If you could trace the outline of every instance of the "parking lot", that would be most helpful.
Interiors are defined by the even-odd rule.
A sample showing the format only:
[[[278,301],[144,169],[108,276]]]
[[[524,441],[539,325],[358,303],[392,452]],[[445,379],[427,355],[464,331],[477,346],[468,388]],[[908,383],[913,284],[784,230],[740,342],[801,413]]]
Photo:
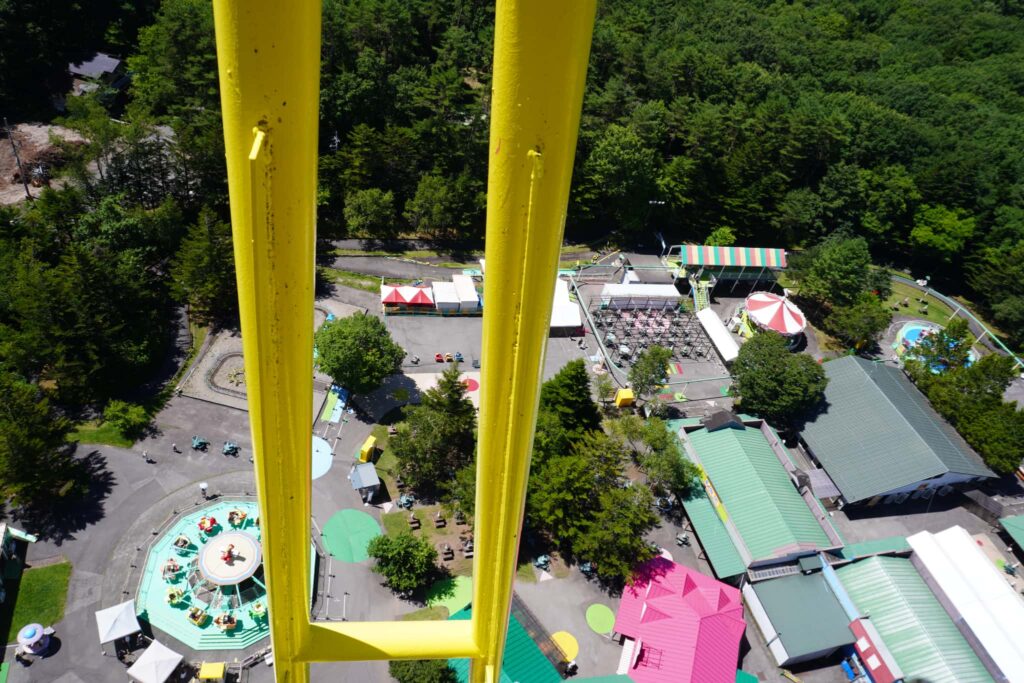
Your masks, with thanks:
[[[393,339],[408,352],[403,367],[404,372],[411,374],[429,372],[435,367],[439,373],[443,366],[435,362],[435,354],[460,353],[464,356],[463,369],[471,372],[475,361],[483,362],[481,348],[483,321],[482,317],[449,317],[406,315],[390,315],[385,317],[385,323]],[[569,361],[598,353],[589,335],[583,349],[579,340],[561,337],[549,337],[545,361],[544,378],[548,379],[555,374]],[[419,358],[419,364],[412,362],[415,357]]]

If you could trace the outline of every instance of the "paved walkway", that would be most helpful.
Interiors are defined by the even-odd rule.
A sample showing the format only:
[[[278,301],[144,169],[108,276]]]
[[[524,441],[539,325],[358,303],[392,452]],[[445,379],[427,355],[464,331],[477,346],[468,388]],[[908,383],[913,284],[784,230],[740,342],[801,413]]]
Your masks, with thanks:
[[[112,656],[103,657],[96,635],[94,611],[122,600],[125,589],[133,596],[136,587],[128,575],[141,546],[145,550],[155,530],[175,508],[184,509],[200,500],[198,482],[208,481],[210,492],[238,493],[252,490],[252,472],[247,455],[252,451],[246,412],[179,396],[157,417],[155,434],[129,449],[81,446],[78,453],[89,459],[100,482],[90,504],[63,514],[61,510],[14,518],[14,525],[44,536],[28,548],[28,565],[62,555],[74,564],[64,619],[55,626],[61,649],[27,668],[13,665],[9,680],[13,683],[123,683],[125,667]],[[330,606],[329,617],[341,617],[342,592],[350,593],[348,611],[351,618],[392,618],[403,609],[380,584],[380,579],[365,564],[349,565],[353,570],[334,579],[338,597]],[[314,485],[314,509],[328,511],[359,505],[345,478],[348,469],[337,466]],[[313,680],[388,682],[385,662],[316,665]],[[187,447],[191,433],[201,433],[215,445],[230,440],[240,444],[243,453],[237,458],[220,455],[219,447],[202,454]],[[251,669],[251,683],[270,683],[273,670],[261,665]],[[157,464],[147,464],[141,455],[146,449]],[[187,650],[172,640],[167,645],[181,652]],[[173,454],[170,444],[177,443],[184,453]],[[378,603],[390,607],[371,614]]]

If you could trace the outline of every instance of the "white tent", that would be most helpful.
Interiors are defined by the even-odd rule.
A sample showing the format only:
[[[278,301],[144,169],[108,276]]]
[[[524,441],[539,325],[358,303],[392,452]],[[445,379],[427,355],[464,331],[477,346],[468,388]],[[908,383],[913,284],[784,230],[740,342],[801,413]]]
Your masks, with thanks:
[[[730,362],[738,356],[739,346],[726,327],[718,317],[714,310],[710,308],[706,308],[698,312],[696,316],[724,361]]]
[[[574,331],[582,327],[582,318],[578,304],[570,299],[568,283],[560,278],[556,278],[550,324],[551,329]]]
[[[134,600],[130,600],[95,612],[100,643],[104,644],[141,631],[136,615]]]
[[[676,308],[683,297],[673,284],[651,284],[631,283],[627,284],[605,283],[602,288],[601,296],[602,306],[618,309],[654,309],[659,310]]]
[[[129,677],[141,683],[165,683],[175,670],[183,658],[181,654],[174,652],[154,639],[151,644],[139,658],[127,671]]]
[[[432,283],[433,296],[436,308],[440,311],[455,311],[459,310],[460,302],[454,283],[446,281],[437,281]]]
[[[460,304],[460,310],[475,310],[479,308],[479,299],[473,279],[469,276],[462,274],[453,274],[452,279]]]
[[[938,533],[920,532],[906,538],[914,552],[913,561],[933,589],[938,589],[940,601],[951,613],[955,622],[966,624],[976,640],[1002,672],[1005,681],[1016,683],[1024,682],[1024,641],[1020,638],[1024,630],[1024,601],[1010,585],[1004,575],[964,528],[955,526]]]

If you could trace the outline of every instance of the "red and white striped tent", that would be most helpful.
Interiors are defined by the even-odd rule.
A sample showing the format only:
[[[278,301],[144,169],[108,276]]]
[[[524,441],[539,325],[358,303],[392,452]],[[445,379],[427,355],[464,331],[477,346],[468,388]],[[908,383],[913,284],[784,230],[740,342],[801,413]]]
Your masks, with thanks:
[[[774,331],[785,336],[793,336],[802,332],[806,326],[806,318],[800,309],[786,298],[769,292],[754,292],[746,298],[745,306],[748,317],[761,328]]]

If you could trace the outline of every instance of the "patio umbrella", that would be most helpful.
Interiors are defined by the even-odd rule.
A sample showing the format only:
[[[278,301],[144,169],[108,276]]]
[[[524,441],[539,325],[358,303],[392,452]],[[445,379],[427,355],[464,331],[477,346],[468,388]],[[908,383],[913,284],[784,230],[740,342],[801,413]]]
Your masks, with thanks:
[[[104,644],[135,633],[141,631],[136,615],[134,600],[130,600],[105,609],[96,611],[95,614],[100,643]]]
[[[787,299],[778,295],[767,292],[756,292],[748,296],[745,303],[745,307],[749,318],[762,328],[772,330],[785,336],[793,336],[803,331],[806,325],[806,318],[800,309]]]
[[[128,675],[134,680],[144,683],[164,683],[169,678],[183,658],[181,654],[174,652],[154,639],[152,643],[133,665],[127,671]]]
[[[37,623],[33,623],[25,626],[18,632],[17,639],[18,644],[30,648],[35,647],[37,643],[43,639],[44,635],[44,629],[42,625]]]

